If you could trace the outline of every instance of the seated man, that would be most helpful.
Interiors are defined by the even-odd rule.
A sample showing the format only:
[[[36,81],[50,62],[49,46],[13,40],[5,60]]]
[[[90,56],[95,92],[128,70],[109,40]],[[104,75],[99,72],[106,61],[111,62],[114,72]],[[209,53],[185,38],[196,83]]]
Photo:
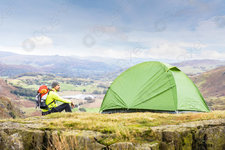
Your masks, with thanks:
[[[74,103],[69,100],[64,99],[57,94],[57,93],[60,89],[60,86],[58,82],[53,82],[52,84],[52,88],[49,93],[46,100],[46,104],[48,105],[49,109],[42,109],[42,115],[45,115],[56,112],[62,112],[64,110],[67,112],[72,112],[69,104],[71,104],[72,107],[74,107]],[[62,103],[64,104],[62,104],[58,106],[57,107],[56,101],[64,102]]]

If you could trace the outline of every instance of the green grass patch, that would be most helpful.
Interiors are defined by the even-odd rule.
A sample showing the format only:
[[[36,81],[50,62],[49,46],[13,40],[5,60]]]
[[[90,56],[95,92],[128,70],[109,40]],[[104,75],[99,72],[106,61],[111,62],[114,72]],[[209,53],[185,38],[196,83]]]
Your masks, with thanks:
[[[62,91],[69,91],[74,90],[74,91],[78,89],[73,85],[72,84],[60,83],[60,87]]]
[[[85,108],[87,112],[96,113],[98,113],[100,109],[101,108]]]

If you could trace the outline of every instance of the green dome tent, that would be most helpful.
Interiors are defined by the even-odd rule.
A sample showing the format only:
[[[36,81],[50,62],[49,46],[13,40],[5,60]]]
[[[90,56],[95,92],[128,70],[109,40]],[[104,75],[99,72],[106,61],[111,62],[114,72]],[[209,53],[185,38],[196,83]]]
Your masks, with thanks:
[[[168,112],[187,111],[208,112],[210,111],[204,99],[198,89],[192,81],[181,71],[176,67],[168,64],[152,61],[154,62],[146,62],[138,64],[128,69],[116,78],[110,86],[105,96],[101,105],[100,111],[104,113],[120,112],[120,110],[125,111],[164,111]]]

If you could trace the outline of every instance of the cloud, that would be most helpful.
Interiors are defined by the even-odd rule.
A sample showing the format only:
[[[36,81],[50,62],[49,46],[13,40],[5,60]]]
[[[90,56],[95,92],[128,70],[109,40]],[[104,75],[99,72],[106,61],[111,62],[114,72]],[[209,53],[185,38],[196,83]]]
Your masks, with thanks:
[[[171,60],[182,61],[194,59],[208,59],[225,60],[225,52],[216,50],[210,50],[208,47],[208,45],[200,43],[187,43],[183,42],[179,43],[174,43],[166,42],[150,49],[147,56],[158,59],[166,59]]]
[[[26,51],[33,51],[35,49],[43,49],[47,50],[45,49],[50,48],[53,44],[53,43],[52,39],[46,36],[36,36],[34,37],[29,38],[25,40],[24,40],[22,44],[22,48]]]
[[[151,57],[159,59],[170,59],[178,61],[181,61],[193,59],[225,59],[225,45],[224,41],[225,29],[225,16],[214,16],[204,20],[199,21],[195,27],[191,28],[179,28],[175,31],[171,30],[167,30],[163,32],[153,33],[155,32],[148,32],[144,31],[140,32],[136,31],[129,33],[129,42],[136,42],[141,44],[145,47],[148,47],[149,51],[144,53],[145,54],[141,56],[152,58]],[[138,57],[142,55],[137,55]]]
[[[220,52],[213,50],[203,50],[205,51],[201,51],[201,53],[193,56],[193,59],[213,59],[220,60],[224,60],[225,56],[225,52]]]
[[[151,48],[150,47],[149,56],[150,56],[154,58],[161,59],[175,59],[177,58],[181,55],[186,55],[187,53],[186,49],[181,47],[176,44],[170,43],[163,43],[155,47]]]
[[[75,54],[82,57],[105,57],[120,59],[129,59],[130,57],[130,53],[132,53],[128,50],[123,50],[120,48],[115,48],[117,47],[110,48],[106,47],[96,46],[97,47],[90,49],[92,50],[87,50],[79,51],[79,52]]]
[[[37,47],[45,47],[52,46],[53,42],[52,39],[46,36],[35,36],[37,37],[32,37],[28,39],[28,40],[32,41],[35,45]]]
[[[213,20],[217,26],[217,27],[221,28],[225,27],[225,16],[217,16],[213,18]]]
[[[127,39],[127,35],[122,30],[115,26],[111,25],[107,26],[103,25],[101,26],[94,26],[94,27],[90,29],[90,33],[88,34],[90,34],[94,37],[96,38],[100,38],[104,39],[107,38],[114,39],[112,38],[117,39],[122,40],[122,41]]]
[[[206,20],[204,20],[199,22],[195,29],[196,29],[196,32],[203,34],[207,34],[213,36],[215,34],[217,34],[221,32],[225,32],[225,16],[214,16]]]
[[[201,50],[202,50],[208,46],[207,44],[201,43],[201,41],[191,42],[185,42],[181,40],[179,41],[175,41],[157,38],[151,38],[144,42],[140,43],[144,46],[138,46],[133,48],[133,57],[146,58],[163,59],[174,60],[178,60],[176,61],[182,60],[191,59],[193,54],[197,53],[197,54],[201,52]]]

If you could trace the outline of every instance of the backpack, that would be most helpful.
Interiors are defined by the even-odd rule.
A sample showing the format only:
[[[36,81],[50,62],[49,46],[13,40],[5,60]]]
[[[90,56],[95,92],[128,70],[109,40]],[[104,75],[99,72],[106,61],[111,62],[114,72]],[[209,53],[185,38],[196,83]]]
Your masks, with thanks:
[[[45,109],[49,109],[48,106],[47,104],[46,106],[46,100],[48,95],[50,91],[46,85],[41,85],[43,86],[40,86],[37,92],[36,99],[36,108]],[[51,104],[50,102],[49,106]]]

